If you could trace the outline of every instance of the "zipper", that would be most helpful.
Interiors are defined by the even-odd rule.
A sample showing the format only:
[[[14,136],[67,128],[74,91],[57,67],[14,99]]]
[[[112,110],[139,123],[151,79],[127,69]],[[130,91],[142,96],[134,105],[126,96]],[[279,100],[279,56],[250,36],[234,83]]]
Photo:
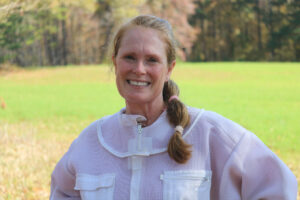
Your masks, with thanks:
[[[138,151],[141,151],[142,149],[142,143],[141,145],[142,141],[142,124],[143,123],[139,122],[137,124],[138,140]]]

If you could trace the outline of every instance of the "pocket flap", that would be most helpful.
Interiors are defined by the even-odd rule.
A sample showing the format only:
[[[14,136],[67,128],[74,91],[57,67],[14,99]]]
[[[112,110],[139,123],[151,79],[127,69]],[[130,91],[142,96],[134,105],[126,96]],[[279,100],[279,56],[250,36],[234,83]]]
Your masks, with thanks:
[[[165,173],[160,176],[161,180],[167,179],[178,180],[199,180],[206,181],[211,179],[211,171],[199,170],[180,170],[178,171],[165,171],[163,172]]]
[[[115,181],[115,174],[103,174],[99,175],[81,174],[77,174],[76,177],[76,184],[74,188],[76,190],[95,190],[100,188],[109,187],[113,186]]]

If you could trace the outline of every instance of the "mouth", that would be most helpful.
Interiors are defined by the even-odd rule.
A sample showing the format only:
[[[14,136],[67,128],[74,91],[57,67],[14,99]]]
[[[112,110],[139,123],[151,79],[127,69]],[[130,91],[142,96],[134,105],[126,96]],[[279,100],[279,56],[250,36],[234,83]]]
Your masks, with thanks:
[[[150,85],[150,82],[144,81],[139,81],[127,80],[127,83],[130,85],[144,87]]]

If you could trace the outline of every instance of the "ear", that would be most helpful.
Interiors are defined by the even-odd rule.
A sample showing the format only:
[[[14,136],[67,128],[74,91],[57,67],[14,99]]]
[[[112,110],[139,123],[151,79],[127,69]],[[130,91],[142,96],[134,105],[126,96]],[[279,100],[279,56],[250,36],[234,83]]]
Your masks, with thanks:
[[[176,64],[176,61],[175,60],[173,61],[172,62],[168,67],[167,78],[166,82],[167,81],[171,78],[170,77],[172,72]]]

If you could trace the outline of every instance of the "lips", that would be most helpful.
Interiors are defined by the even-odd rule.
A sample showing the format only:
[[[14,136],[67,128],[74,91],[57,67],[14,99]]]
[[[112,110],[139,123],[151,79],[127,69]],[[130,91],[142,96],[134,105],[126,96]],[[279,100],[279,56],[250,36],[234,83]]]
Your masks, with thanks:
[[[127,80],[127,81],[130,85],[137,86],[146,86],[150,85],[150,82],[143,81],[139,81]]]

